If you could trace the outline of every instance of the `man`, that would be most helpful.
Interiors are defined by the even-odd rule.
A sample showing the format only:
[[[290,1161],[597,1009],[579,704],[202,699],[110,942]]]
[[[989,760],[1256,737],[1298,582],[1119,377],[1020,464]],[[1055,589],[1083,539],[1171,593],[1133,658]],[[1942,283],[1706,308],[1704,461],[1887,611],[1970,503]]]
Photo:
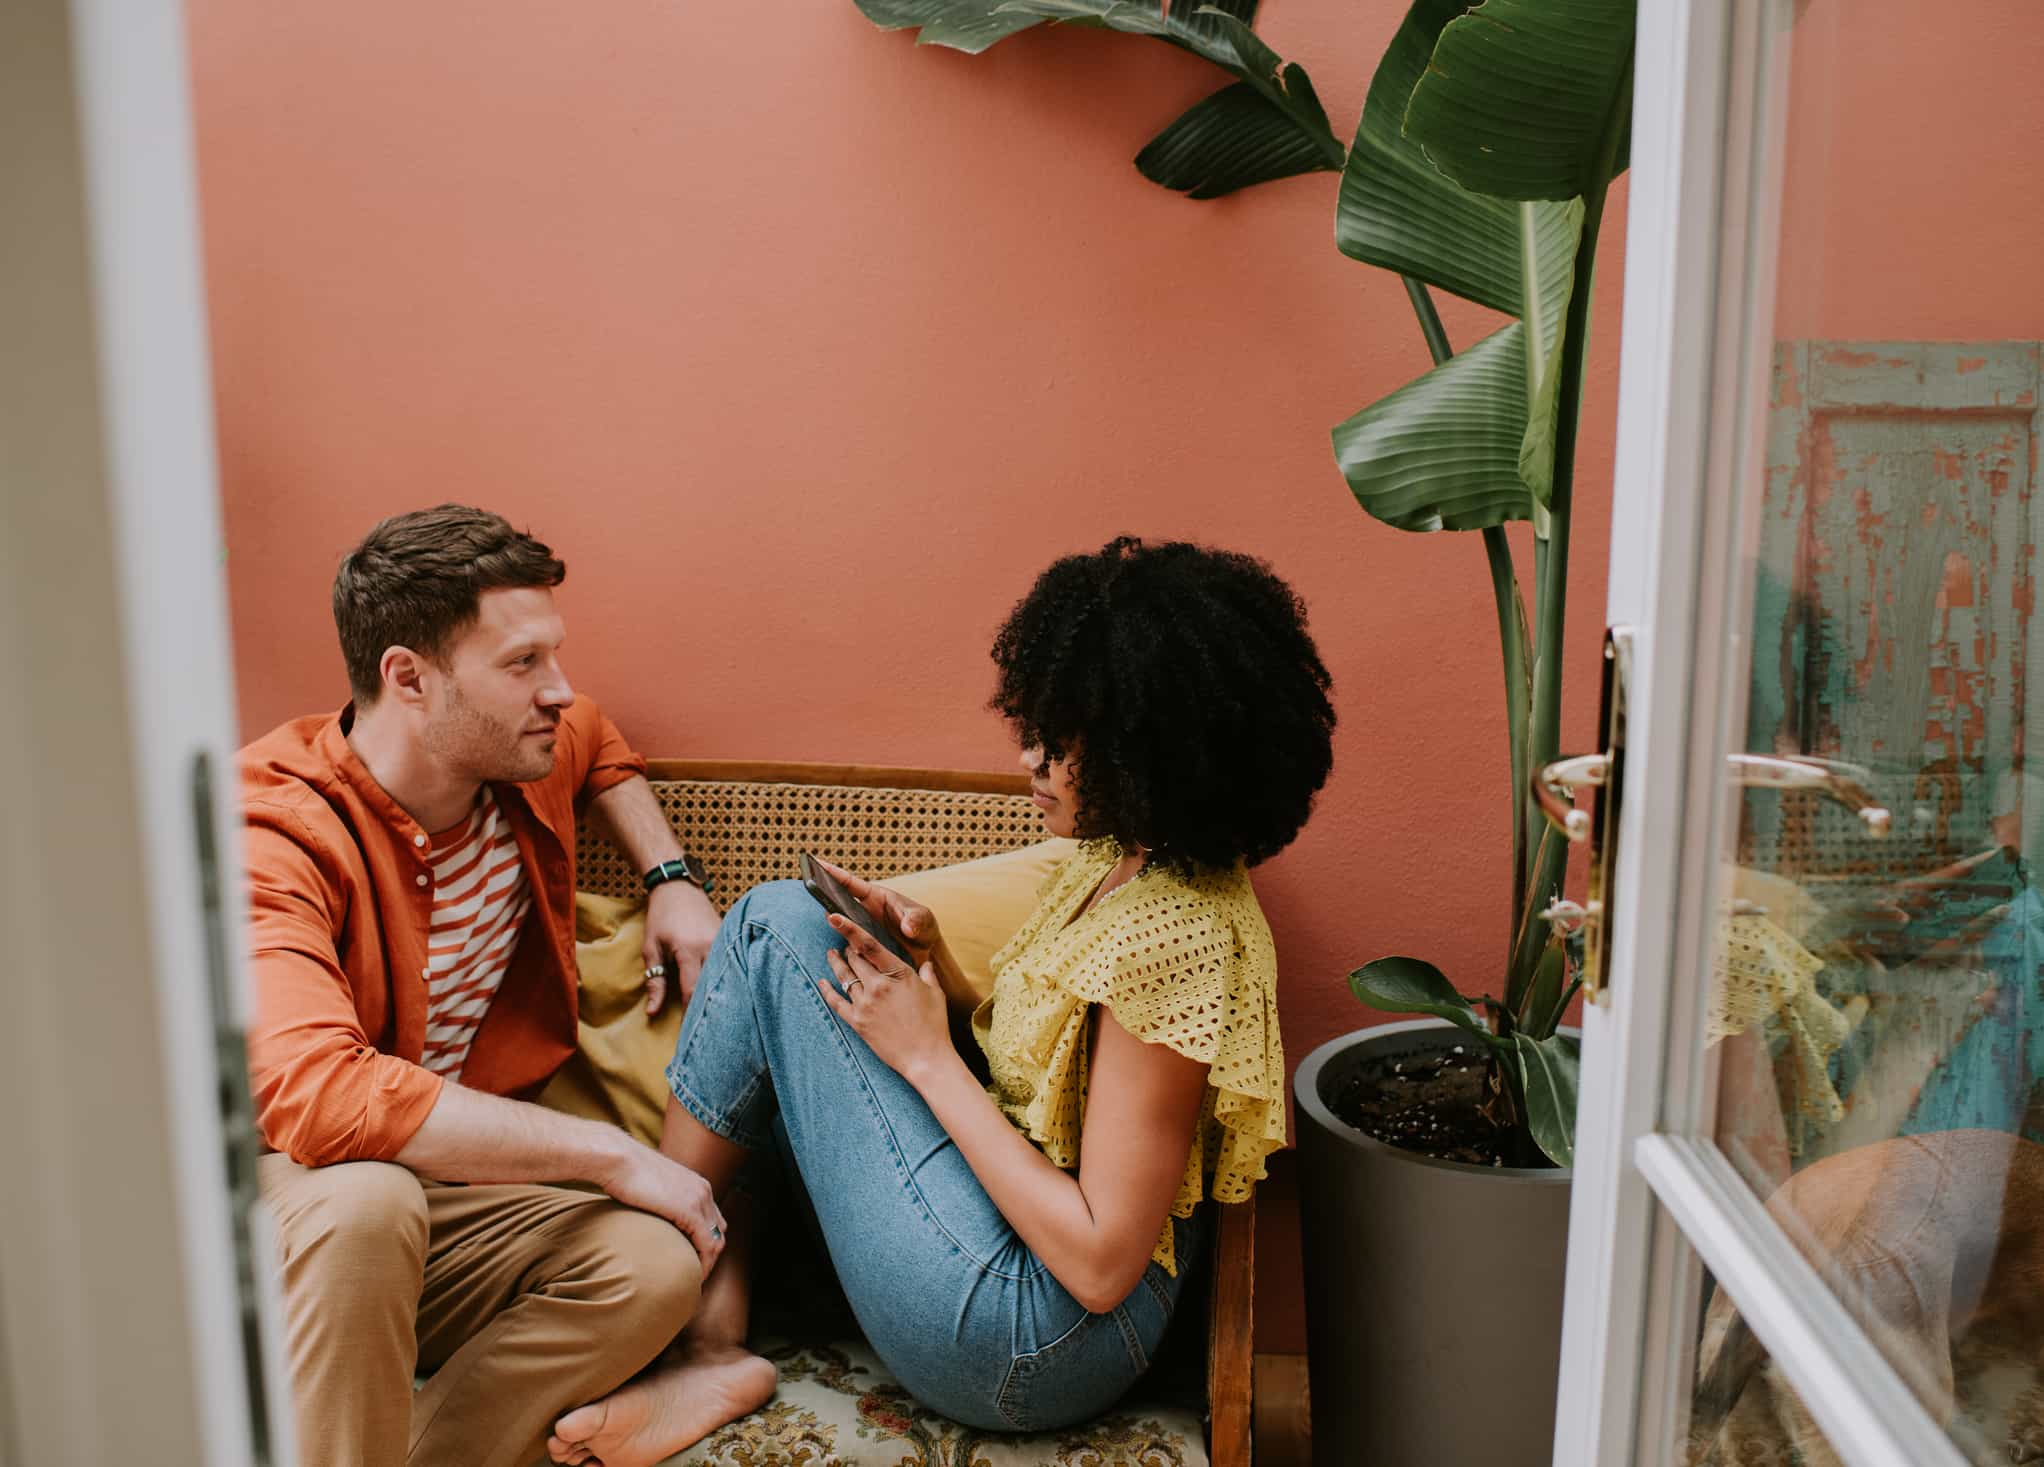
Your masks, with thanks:
[[[658,1008],[670,973],[687,996],[718,919],[643,777],[644,764],[595,706],[573,695],[557,658],[564,631],[551,594],[565,570],[547,547],[491,513],[449,505],[383,520],[339,567],[332,602],[354,700],[339,713],[295,719],[241,751],[256,1013],[248,1047],[264,1155],[260,1182],[277,1219],[302,1460],[310,1467],[511,1467],[536,1460],[559,1411],[601,1397],[650,1361],[687,1322],[722,1244],[723,1220],[699,1176],[610,1126],[557,1114],[527,1102],[578,1041],[573,911],[577,805],[587,805],[647,878],[649,1006]],[[532,1184],[592,1182],[600,1193]]]

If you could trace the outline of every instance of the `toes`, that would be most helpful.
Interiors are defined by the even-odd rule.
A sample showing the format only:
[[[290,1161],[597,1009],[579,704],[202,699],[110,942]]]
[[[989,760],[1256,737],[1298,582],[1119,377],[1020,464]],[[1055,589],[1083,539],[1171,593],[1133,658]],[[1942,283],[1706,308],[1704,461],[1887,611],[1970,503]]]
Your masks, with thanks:
[[[552,1440],[558,1440],[566,1447],[580,1447],[586,1452],[588,1443],[601,1432],[608,1413],[607,1402],[597,1402],[566,1413],[556,1422]]]

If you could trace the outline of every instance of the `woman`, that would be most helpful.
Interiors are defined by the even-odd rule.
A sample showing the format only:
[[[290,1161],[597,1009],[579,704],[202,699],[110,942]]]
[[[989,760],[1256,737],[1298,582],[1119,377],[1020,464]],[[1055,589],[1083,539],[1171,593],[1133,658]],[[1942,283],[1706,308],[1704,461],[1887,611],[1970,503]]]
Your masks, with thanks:
[[[1296,596],[1259,561],[1195,546],[1122,540],[1052,565],[1011,613],[992,648],[1000,676],[992,705],[1013,724],[1049,831],[1085,842],[1050,880],[1037,907],[994,961],[995,989],[977,1011],[932,913],[882,886],[835,873],[909,948],[912,967],[789,881],[756,888],[731,908],[700,977],[673,1058],[662,1150],[705,1177],[725,1211],[729,1243],[690,1327],[657,1371],[560,1420],[549,1448],[556,1461],[634,1467],[658,1461],[772,1395],[775,1368],[746,1350],[745,1216],[736,1181],[749,1152],[775,1145],[792,1154],[848,1298],[873,1349],[915,1397],[953,1419],[988,1429],[1053,1430],[1111,1406],[1148,1366],[1208,1227],[1202,1201],[1243,1199],[1286,1134],[1273,947],[1246,872],[1294,838],[1331,766],[1331,688]],[[951,1039],[946,1006],[970,1026],[993,1083],[983,1086]]]

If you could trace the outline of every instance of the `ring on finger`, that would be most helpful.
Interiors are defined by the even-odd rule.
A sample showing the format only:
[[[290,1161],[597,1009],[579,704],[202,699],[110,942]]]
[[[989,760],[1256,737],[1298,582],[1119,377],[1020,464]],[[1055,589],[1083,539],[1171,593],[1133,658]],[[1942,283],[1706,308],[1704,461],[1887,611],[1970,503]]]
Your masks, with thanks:
[[[656,963],[647,967],[644,971],[645,978],[657,978],[666,976],[666,970],[664,964]]]
[[[846,984],[845,990],[848,998],[854,989],[860,988],[865,980],[855,977]]]

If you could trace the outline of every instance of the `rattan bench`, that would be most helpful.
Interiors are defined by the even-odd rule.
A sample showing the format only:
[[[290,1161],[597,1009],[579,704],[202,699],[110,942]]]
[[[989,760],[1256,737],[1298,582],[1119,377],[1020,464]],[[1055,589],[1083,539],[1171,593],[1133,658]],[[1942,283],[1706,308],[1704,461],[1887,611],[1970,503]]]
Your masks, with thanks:
[[[1199,1414],[1146,1398],[1144,1386],[1102,1421],[1059,1433],[1025,1437],[980,1434],[933,1416],[906,1396],[859,1339],[759,1341],[782,1368],[782,1390],[773,1403],[673,1459],[673,1467],[887,1464],[896,1467],[993,1467],[1072,1463],[1095,1467],[1250,1467],[1254,1203],[1219,1206],[1208,1277],[1198,1282],[1206,1313],[1202,1331],[1193,1286],[1169,1344],[1203,1343],[1205,1393]],[[686,847],[710,867],[720,909],[756,883],[795,876],[798,852],[806,849],[879,879],[1012,850],[1043,839],[1042,823],[1021,775],[846,765],[655,760],[648,767],[655,794]],[[620,898],[639,894],[637,874],[607,840],[584,831],[577,884],[585,891]]]

